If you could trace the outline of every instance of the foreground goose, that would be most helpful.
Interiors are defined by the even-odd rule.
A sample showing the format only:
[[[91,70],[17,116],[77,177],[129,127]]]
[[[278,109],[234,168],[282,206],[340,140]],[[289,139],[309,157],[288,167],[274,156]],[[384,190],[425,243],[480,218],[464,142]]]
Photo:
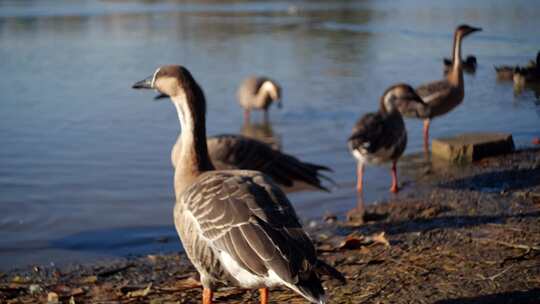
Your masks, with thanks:
[[[321,270],[339,277],[340,273],[317,259],[314,246],[302,227],[292,206],[285,195],[268,177],[257,171],[239,170],[216,171],[208,155],[205,125],[205,100],[203,92],[186,68],[179,66],[164,66],[156,70],[153,76],[134,84],[133,88],[155,89],[170,96],[177,110],[181,126],[181,145],[174,178],[176,201],[174,209],[174,222],[187,255],[198,271],[203,287],[203,304],[212,303],[213,291],[221,284],[236,286],[244,288],[260,288],[260,303],[268,303],[268,287],[286,286],[314,303],[326,303],[325,293],[316,270]]]
[[[401,112],[405,112],[412,116],[418,116],[429,115],[425,111],[426,107],[422,100],[416,93],[413,88],[405,84],[397,84],[387,89],[384,93],[380,100],[380,108],[378,112],[374,113],[368,113],[358,120],[353,129],[352,135],[348,138],[348,145],[351,152],[357,160],[357,191],[361,194],[363,186],[363,168],[365,163],[379,163],[392,161],[392,184],[390,191],[394,193],[398,193],[398,186],[396,166],[397,161],[404,151],[407,143],[407,134]]]
[[[475,56],[471,55],[470,55],[466,57],[466,58],[462,63],[462,67],[464,72],[471,74],[475,74],[477,65],[477,60]],[[444,74],[445,76],[449,73],[451,69],[453,64],[452,59],[446,58],[443,59],[444,67]]]
[[[320,171],[332,171],[327,167],[305,162],[303,162],[293,156],[286,154],[274,149],[267,144],[257,140],[238,135],[231,135],[225,134],[209,137],[207,140],[208,151],[211,161],[217,170],[237,169],[242,169],[260,171],[272,178],[274,182],[287,187],[292,187],[295,181],[303,182],[324,191],[328,191],[328,189],[322,185],[321,177],[332,183],[330,178],[320,174]],[[181,135],[178,139],[171,152],[172,167],[176,167],[177,160],[180,156],[181,146]]]
[[[264,110],[264,118],[266,122],[268,119],[268,108],[273,102],[277,103],[278,108],[281,108],[282,104],[281,97],[281,87],[273,80],[269,78],[260,76],[250,76],[242,81],[237,93],[238,102],[244,109],[244,120],[248,122],[251,110]]]
[[[445,114],[453,109],[461,103],[464,97],[464,90],[463,71],[461,55],[461,47],[462,39],[468,35],[482,29],[465,25],[461,25],[455,30],[454,39],[452,63],[452,67],[444,80],[436,81],[419,86],[416,90],[428,107],[430,115],[424,118],[424,150],[427,154],[429,150],[429,128],[431,119],[438,116]]]

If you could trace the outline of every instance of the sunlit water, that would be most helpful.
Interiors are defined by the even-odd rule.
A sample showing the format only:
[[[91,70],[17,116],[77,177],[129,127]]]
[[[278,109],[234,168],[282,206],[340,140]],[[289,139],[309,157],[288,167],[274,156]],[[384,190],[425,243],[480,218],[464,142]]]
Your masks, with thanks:
[[[221,2],[187,3],[143,1],[0,1],[0,141],[0,268],[47,263],[81,262],[101,257],[180,250],[172,223],[173,189],[169,152],[180,128],[174,108],[168,101],[153,102],[153,93],[130,90],[131,83],[150,75],[158,65],[176,63],[188,66],[205,91],[208,102],[208,130],[210,134],[239,133],[242,128],[242,114],[235,100],[236,87],[242,78],[253,73],[268,75],[283,84],[284,109],[271,111],[272,130],[283,150],[305,160],[331,166],[337,186],[331,193],[307,192],[290,193],[289,197],[302,218],[315,218],[328,211],[342,214],[354,205],[355,164],[345,145],[353,124],[360,115],[377,109],[379,95],[394,82],[406,82],[415,85],[442,77],[442,57],[450,55],[452,32],[456,25],[463,23],[484,27],[484,31],[464,40],[464,54],[476,54],[479,62],[477,74],[465,77],[466,97],[461,107],[432,123],[432,137],[446,136],[467,131],[511,131],[518,146],[526,146],[534,136],[539,136],[539,108],[531,92],[515,97],[510,84],[496,83],[493,65],[526,63],[540,49],[540,1],[413,1]],[[369,167],[366,171],[366,202],[387,199],[390,180],[387,167]],[[421,151],[421,121],[407,121],[409,135],[408,154]]]

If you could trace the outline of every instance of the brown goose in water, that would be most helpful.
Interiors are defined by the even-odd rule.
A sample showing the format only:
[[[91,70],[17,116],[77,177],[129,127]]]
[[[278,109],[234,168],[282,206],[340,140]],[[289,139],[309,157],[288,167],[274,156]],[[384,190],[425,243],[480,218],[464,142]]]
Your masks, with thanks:
[[[210,137],[207,139],[208,151],[211,161],[217,170],[242,169],[260,171],[272,178],[276,183],[288,187],[292,187],[295,181],[300,181],[322,190],[329,191],[322,184],[321,178],[333,183],[331,179],[321,174],[320,171],[332,171],[327,167],[301,161],[293,156],[281,152],[272,148],[267,144],[257,140],[238,135],[232,135],[224,134]],[[174,168],[176,167],[177,159],[180,157],[181,135],[178,139],[171,152],[171,160]]]
[[[426,108],[421,99],[416,93],[413,88],[405,84],[397,84],[387,89],[380,100],[380,108],[378,112],[366,114],[358,120],[353,129],[352,135],[348,138],[348,145],[351,152],[357,160],[357,191],[361,194],[363,186],[363,168],[365,163],[379,163],[392,161],[392,184],[390,191],[394,193],[398,193],[398,186],[396,166],[397,161],[404,151],[407,143],[407,134],[402,116],[400,110],[416,116],[425,115],[429,114],[424,112]]]
[[[537,53],[536,61],[532,61],[525,67],[519,67],[519,66],[514,69],[513,78],[515,88],[519,89],[524,87],[528,85],[536,85],[540,84],[540,52]]]
[[[524,84],[525,78],[521,78],[526,74],[530,74],[532,72],[536,71],[537,75],[540,75],[540,50],[537,54],[536,61],[531,60],[528,65],[524,67],[518,66],[507,66],[509,65],[501,66],[495,66],[496,73],[497,77],[497,80],[504,81],[510,81],[514,80],[514,83],[518,85]]]
[[[277,103],[278,108],[282,108],[281,93],[281,87],[273,80],[269,78],[261,76],[250,76],[242,81],[237,92],[237,96],[240,106],[244,108],[244,120],[249,121],[251,110],[264,110],[264,118],[266,122],[268,119],[268,108],[273,102]]]
[[[318,259],[312,242],[304,231],[292,206],[283,192],[270,179],[260,172],[245,170],[215,170],[208,154],[205,125],[205,98],[202,90],[185,67],[177,66],[165,66],[156,70],[153,76],[134,84],[133,88],[155,89],[170,96],[177,109],[182,131],[180,155],[177,160],[180,165],[175,168],[174,180],[176,199],[174,210],[175,226],[189,258],[199,272],[203,289],[203,304],[212,303],[213,291],[221,284],[249,288],[259,288],[263,304],[268,302],[268,287],[286,286],[314,303],[326,303],[326,298],[317,271],[322,271],[343,279],[339,272]]]
[[[462,39],[468,35],[482,29],[465,25],[461,25],[455,30],[454,37],[452,64],[451,68],[445,79],[438,81],[427,83],[416,88],[417,92],[429,109],[429,116],[421,117],[424,118],[424,150],[427,154],[429,150],[429,128],[431,119],[438,116],[445,114],[453,109],[461,103],[464,97],[464,92],[463,71],[461,55],[461,47]],[[402,113],[407,117],[407,113]]]

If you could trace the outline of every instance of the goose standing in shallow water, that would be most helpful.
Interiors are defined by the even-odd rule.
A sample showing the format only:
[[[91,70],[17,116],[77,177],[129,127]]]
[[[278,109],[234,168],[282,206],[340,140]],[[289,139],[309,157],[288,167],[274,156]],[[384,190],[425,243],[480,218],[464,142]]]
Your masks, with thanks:
[[[281,87],[273,80],[269,78],[260,76],[250,76],[242,81],[237,92],[237,96],[240,106],[244,108],[244,121],[249,121],[251,110],[262,110],[264,113],[264,120],[268,122],[268,109],[273,102],[277,103],[278,108],[282,108],[281,91]]]
[[[422,100],[416,93],[413,88],[405,84],[397,84],[387,89],[380,100],[380,108],[378,112],[374,113],[368,113],[358,120],[353,129],[352,135],[348,138],[348,145],[351,152],[357,160],[357,191],[361,194],[363,187],[363,168],[365,163],[379,163],[392,161],[392,184],[390,191],[394,193],[398,192],[398,185],[396,165],[397,161],[404,151],[407,143],[407,134],[401,112],[405,112],[411,115],[421,116],[429,114],[425,112],[426,107]]]
[[[445,79],[429,83],[419,86],[416,90],[419,95],[429,108],[429,116],[424,117],[424,128],[423,132],[424,142],[424,152],[429,153],[429,128],[431,119],[438,116],[445,114],[453,109],[461,103],[464,97],[464,90],[463,71],[461,55],[461,47],[462,39],[468,35],[482,29],[464,25],[460,25],[455,31],[454,36],[453,49],[452,66]],[[402,113],[407,117],[407,113]]]
[[[203,304],[212,304],[213,292],[219,284],[260,289],[260,303],[268,303],[268,287],[286,286],[314,303],[326,303],[325,293],[316,270],[342,278],[337,270],[317,259],[315,249],[309,237],[304,231],[292,206],[283,192],[269,178],[257,171],[239,170],[216,171],[208,155],[205,125],[205,100],[203,92],[188,70],[180,66],[165,66],[156,70],[153,76],[134,84],[133,88],[155,89],[170,96],[177,110],[181,126],[181,147],[174,177],[176,200],[174,211],[174,222],[187,255],[199,273],[203,288]]]
[[[239,135],[224,134],[210,137],[207,139],[208,151],[211,161],[217,170],[242,169],[260,171],[272,178],[274,182],[287,187],[292,187],[296,181],[302,182],[324,191],[329,191],[322,183],[321,178],[333,183],[331,179],[321,174],[320,171],[332,171],[328,167],[301,161],[295,157],[281,152],[272,148],[266,143]],[[178,160],[176,159],[180,157],[181,143],[181,137],[179,137],[171,152],[171,160],[174,168]]]

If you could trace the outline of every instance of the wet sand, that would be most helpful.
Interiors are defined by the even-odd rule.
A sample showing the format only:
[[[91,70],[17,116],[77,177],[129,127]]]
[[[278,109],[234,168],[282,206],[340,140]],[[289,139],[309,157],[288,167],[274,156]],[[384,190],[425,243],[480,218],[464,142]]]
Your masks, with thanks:
[[[460,170],[440,170],[436,167],[418,170],[415,177],[416,183],[398,196],[381,203],[367,206],[363,221],[331,217],[304,224],[316,243],[321,257],[341,271],[348,280],[346,286],[324,276],[324,283],[332,303],[538,303],[540,296],[540,149],[531,149],[500,157],[486,159]],[[0,273],[0,303],[42,303],[59,298],[60,302],[73,303],[199,303],[201,294],[195,270],[183,254],[153,255],[124,259],[109,260],[86,265],[73,265],[62,268],[46,267],[33,267]],[[216,303],[254,303],[259,298],[256,290],[225,289],[216,293]],[[289,290],[277,289],[270,292],[271,303],[307,303],[303,299]]]

